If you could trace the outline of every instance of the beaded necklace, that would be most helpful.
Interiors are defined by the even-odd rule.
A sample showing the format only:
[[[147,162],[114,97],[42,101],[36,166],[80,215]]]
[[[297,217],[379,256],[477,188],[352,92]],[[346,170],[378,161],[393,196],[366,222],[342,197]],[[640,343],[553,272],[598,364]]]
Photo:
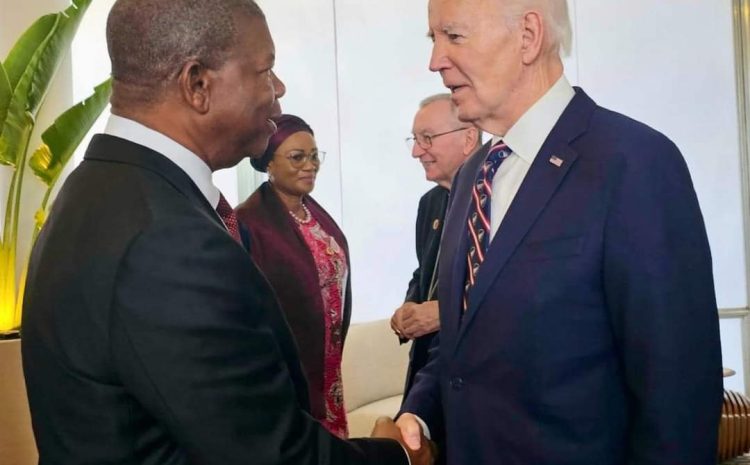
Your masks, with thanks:
[[[289,209],[289,213],[296,222],[300,224],[306,224],[310,222],[312,218],[311,214],[307,206],[303,203],[302,202],[302,207],[305,213],[305,217],[304,219],[299,217],[293,212]]]

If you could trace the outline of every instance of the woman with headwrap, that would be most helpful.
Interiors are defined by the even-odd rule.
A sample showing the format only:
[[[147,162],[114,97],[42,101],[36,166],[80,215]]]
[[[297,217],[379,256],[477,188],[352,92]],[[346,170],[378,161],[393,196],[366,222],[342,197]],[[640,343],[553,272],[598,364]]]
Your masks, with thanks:
[[[255,170],[268,173],[268,179],[236,210],[239,221],[250,231],[250,255],[274,288],[279,302],[298,344],[303,370],[307,377],[312,414],[332,433],[344,438],[348,435],[341,377],[341,365],[343,345],[350,318],[351,300],[348,247],[344,235],[335,222],[310,195],[315,185],[315,179],[325,154],[317,149],[312,129],[299,117],[286,114],[274,119],[278,127],[261,159],[250,159]]]

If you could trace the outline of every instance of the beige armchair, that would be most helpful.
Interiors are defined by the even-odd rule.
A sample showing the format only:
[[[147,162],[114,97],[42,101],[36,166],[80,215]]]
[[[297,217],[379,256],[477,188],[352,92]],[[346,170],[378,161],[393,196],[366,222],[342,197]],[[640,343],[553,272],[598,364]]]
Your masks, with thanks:
[[[377,417],[384,415],[393,417],[398,411],[401,403],[411,343],[400,345],[390,326],[388,319],[363,323],[353,324],[349,329],[343,353],[342,372],[345,404],[351,437],[369,436]]]

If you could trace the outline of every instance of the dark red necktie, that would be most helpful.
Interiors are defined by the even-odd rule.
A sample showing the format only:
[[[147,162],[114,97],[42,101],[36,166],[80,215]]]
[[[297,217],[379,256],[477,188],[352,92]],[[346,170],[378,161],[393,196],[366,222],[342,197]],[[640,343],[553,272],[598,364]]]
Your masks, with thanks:
[[[219,202],[216,210],[223,221],[229,233],[238,243],[242,244],[237,217],[236,214],[228,202],[222,194],[220,194]]]
[[[490,217],[491,207],[492,181],[496,172],[503,160],[507,158],[513,151],[501,140],[491,148],[485,161],[478,175],[472,190],[472,198],[467,225],[469,240],[469,246],[467,254],[467,273],[464,292],[463,305],[464,312],[468,307],[468,294],[475,281],[478,270],[485,258],[485,254],[489,247],[491,223]]]

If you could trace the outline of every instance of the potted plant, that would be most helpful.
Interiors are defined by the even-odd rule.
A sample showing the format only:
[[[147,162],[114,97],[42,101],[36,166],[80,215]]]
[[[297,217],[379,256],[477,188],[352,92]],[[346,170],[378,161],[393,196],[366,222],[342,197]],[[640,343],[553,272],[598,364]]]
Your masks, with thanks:
[[[34,216],[33,243],[46,217],[50,203],[50,197],[64,167],[109,100],[112,85],[109,79],[98,85],[92,95],[64,112],[42,133],[40,146],[32,151],[29,145],[37,114],[44,103],[47,92],[61,62],[68,50],[82,18],[92,0],[73,0],[71,5],[63,11],[41,17],[22,34],[0,66],[0,170],[11,170],[11,178],[7,193],[2,233],[0,237],[0,338],[16,337],[20,327],[24,287],[29,251],[18,250],[19,214],[23,208],[21,195],[25,174],[30,170],[42,183],[40,187],[47,190]]]

